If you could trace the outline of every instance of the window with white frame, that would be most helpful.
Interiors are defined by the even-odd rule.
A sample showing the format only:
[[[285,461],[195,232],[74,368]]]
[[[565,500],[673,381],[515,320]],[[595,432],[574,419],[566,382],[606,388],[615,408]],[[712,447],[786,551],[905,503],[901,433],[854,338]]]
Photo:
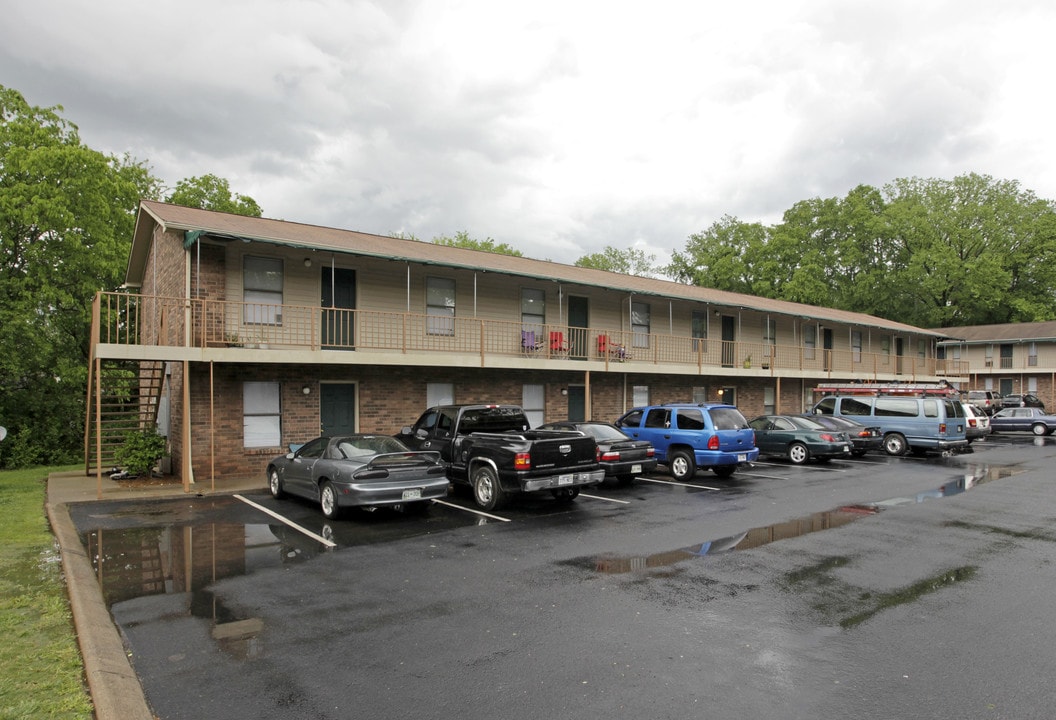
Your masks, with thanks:
[[[881,354],[885,356],[891,356],[891,351],[892,341],[891,336],[886,335],[881,337]]]
[[[649,395],[649,387],[645,385],[636,385],[632,387],[632,405],[637,406],[642,406],[650,404]]]
[[[633,335],[632,342],[634,347],[641,348],[645,348],[649,347],[649,337],[651,320],[650,313],[650,307],[649,303],[631,302],[631,327]]]
[[[283,263],[281,259],[249,256],[243,258],[243,321],[248,324],[269,325],[280,325],[283,300]]]
[[[808,324],[803,326],[803,343],[804,359],[810,360],[815,359],[816,346],[817,342],[817,326],[813,324]]]
[[[1038,365],[1038,356],[1037,343],[1031,342],[1028,347],[1028,366],[1035,367]]]
[[[1027,380],[1027,392],[1029,393],[1036,394],[1038,390],[1038,377],[1029,377]]]
[[[917,346],[917,355],[919,363],[923,363],[926,357],[926,347],[927,347],[925,339],[918,339]]]
[[[281,421],[280,386],[278,382],[254,382],[243,382],[243,428],[244,448],[277,447],[281,445]]]
[[[776,388],[772,386],[764,387],[764,414],[774,414],[776,411]]]
[[[427,334],[454,336],[455,300],[455,280],[448,278],[428,277],[426,281],[426,298]]]
[[[545,293],[542,289],[523,288],[521,291],[521,308],[522,324],[527,329],[540,329],[545,322]]]
[[[426,388],[426,407],[433,407],[443,405],[454,404],[453,383],[427,383]]]
[[[708,401],[708,397],[707,393],[708,389],[707,387],[692,387],[692,402],[695,404],[703,403]]]
[[[851,339],[852,361],[856,363],[860,363],[862,359],[863,339],[863,335],[861,331],[851,331]]]
[[[994,344],[988,344],[985,346],[984,357],[984,367],[993,367]]]
[[[536,428],[543,424],[545,420],[545,386],[542,384],[524,384],[522,390],[522,407],[531,427]]]
[[[694,352],[706,352],[707,346],[706,342],[708,325],[708,317],[706,312],[692,312],[692,323],[691,330],[693,339],[693,343],[692,347]]]

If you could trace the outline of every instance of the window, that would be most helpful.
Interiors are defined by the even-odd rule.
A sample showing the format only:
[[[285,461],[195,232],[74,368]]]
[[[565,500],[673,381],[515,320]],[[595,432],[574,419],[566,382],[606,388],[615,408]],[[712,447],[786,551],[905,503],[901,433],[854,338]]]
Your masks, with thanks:
[[[922,339],[918,339],[917,348],[917,353],[918,359],[922,364],[925,359],[926,355],[926,340]]]
[[[1036,367],[1038,364],[1037,345],[1035,342],[1031,342],[1028,347],[1028,366],[1032,367]]]
[[[632,386],[632,405],[637,406],[648,405],[650,401],[649,398],[649,387],[642,385]]]
[[[692,402],[695,404],[703,403],[708,401],[707,387],[693,387],[692,392]]]
[[[650,320],[650,305],[647,303],[631,302],[631,327],[633,334],[632,347],[645,348],[649,347]]]
[[[545,392],[544,385],[540,384],[524,384],[522,390],[522,407],[531,427],[537,427],[543,424],[545,420]]]
[[[283,298],[283,265],[281,259],[246,256],[243,261],[243,322],[251,324],[263,324],[276,325],[281,324],[281,317]]]
[[[281,445],[280,387],[278,382],[244,382],[243,387],[243,425],[244,447],[277,447]]]
[[[815,359],[816,344],[817,338],[817,329],[816,325],[803,325],[803,336],[804,358],[810,360]]]
[[[692,329],[691,329],[693,340],[693,352],[706,352],[707,346],[706,340],[707,336],[708,318],[706,313],[702,312],[692,312]]]
[[[541,331],[542,326],[545,322],[545,294],[543,290],[526,288],[521,290],[521,312],[523,329]]]
[[[776,344],[776,322],[769,317],[764,320],[763,339],[764,344],[771,345]]]
[[[427,286],[426,293],[427,334],[454,336],[455,298],[455,280],[447,278],[428,277],[426,282]]]
[[[993,367],[993,356],[994,348],[993,344],[988,344],[985,346],[984,359],[984,367]]]
[[[433,407],[441,405],[453,404],[454,400],[453,387],[453,383],[427,383],[426,403],[427,407]]]
[[[862,348],[863,336],[861,331],[851,331],[851,339],[852,361],[856,363],[860,363],[862,359]]]
[[[891,354],[891,336],[882,336],[881,341],[881,354],[888,356]]]
[[[776,411],[776,388],[772,386],[764,388],[764,414],[774,414]]]
[[[699,409],[680,409],[677,414],[676,419],[676,424],[679,429],[692,430],[703,430],[706,426],[704,419],[703,412]]]
[[[646,416],[644,427],[649,428],[670,428],[670,410],[663,408],[655,408],[650,410]]]
[[[872,410],[872,402],[869,400],[861,400],[854,398],[843,398],[840,405],[840,409],[843,415],[862,416],[867,416],[871,414]]]

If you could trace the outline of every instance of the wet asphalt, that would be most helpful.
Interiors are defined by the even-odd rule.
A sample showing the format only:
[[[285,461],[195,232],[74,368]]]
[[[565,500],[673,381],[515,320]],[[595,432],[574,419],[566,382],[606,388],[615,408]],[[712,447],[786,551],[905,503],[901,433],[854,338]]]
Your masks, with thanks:
[[[690,486],[674,484],[662,471],[625,488],[606,483],[566,506],[540,496],[523,499],[490,519],[454,506],[472,507],[471,498],[456,494],[424,515],[386,509],[328,522],[305,501],[272,499],[266,493],[76,504],[69,506],[148,701],[158,718],[498,718],[695,717],[816,718],[1049,718],[1056,703],[1053,612],[1056,608],[1056,438],[997,436],[965,455],[894,458],[878,455],[802,467],[767,459],[725,481],[701,471]]]

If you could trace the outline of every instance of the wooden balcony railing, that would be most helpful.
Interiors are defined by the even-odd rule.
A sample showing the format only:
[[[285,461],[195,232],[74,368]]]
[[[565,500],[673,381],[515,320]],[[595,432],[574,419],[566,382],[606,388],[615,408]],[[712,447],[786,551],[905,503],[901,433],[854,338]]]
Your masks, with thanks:
[[[539,324],[440,315],[340,309],[292,305],[273,305],[199,299],[166,298],[118,293],[99,294],[96,342],[105,344],[213,348],[344,350],[408,353],[440,353],[479,356],[482,361],[497,356],[574,359],[654,365],[680,365],[699,373],[706,368],[741,368],[759,371],[798,371],[821,377],[834,373],[851,373],[863,379],[887,375],[903,375],[913,378],[968,375],[967,362],[864,352],[856,349],[837,350],[756,342],[730,341],[657,333],[647,334],[608,328],[582,328],[556,324]]]

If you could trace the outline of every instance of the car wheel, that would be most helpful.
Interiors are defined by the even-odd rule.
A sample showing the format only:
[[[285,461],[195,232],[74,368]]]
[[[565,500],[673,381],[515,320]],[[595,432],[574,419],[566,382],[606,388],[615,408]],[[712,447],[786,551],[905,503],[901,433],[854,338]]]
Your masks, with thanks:
[[[505,503],[505,496],[495,472],[489,465],[483,464],[475,468],[472,475],[472,484],[474,499],[478,506],[487,511],[495,511]]]
[[[269,490],[272,496],[277,499],[284,497],[285,493],[283,489],[282,482],[276,469],[273,468],[269,475]]]
[[[902,456],[908,451],[908,444],[905,437],[899,433],[891,433],[884,437],[883,446],[885,451],[888,455],[895,456]]]
[[[552,489],[551,493],[556,500],[566,503],[573,501],[578,496],[580,492],[579,488],[562,488],[560,489]]]
[[[1042,436],[1048,434],[1049,431],[1046,425],[1042,423],[1035,423],[1031,429],[1033,434],[1037,436]]]
[[[696,466],[694,457],[685,451],[677,451],[671,455],[670,464],[670,471],[675,480],[686,481],[692,478],[695,474],[696,470]]]
[[[320,492],[320,505],[323,515],[328,519],[337,519],[341,514],[341,509],[338,504],[337,491],[331,482],[327,481],[323,483]]]
[[[625,474],[617,477],[617,482],[619,486],[630,486],[633,482],[636,477],[632,474]]]
[[[788,459],[794,464],[800,465],[806,463],[810,458],[810,453],[808,449],[803,443],[795,442],[790,445],[787,452]]]
[[[736,467],[735,465],[726,465],[722,466],[716,466],[712,467],[712,470],[715,475],[721,478],[729,478],[734,474]]]

